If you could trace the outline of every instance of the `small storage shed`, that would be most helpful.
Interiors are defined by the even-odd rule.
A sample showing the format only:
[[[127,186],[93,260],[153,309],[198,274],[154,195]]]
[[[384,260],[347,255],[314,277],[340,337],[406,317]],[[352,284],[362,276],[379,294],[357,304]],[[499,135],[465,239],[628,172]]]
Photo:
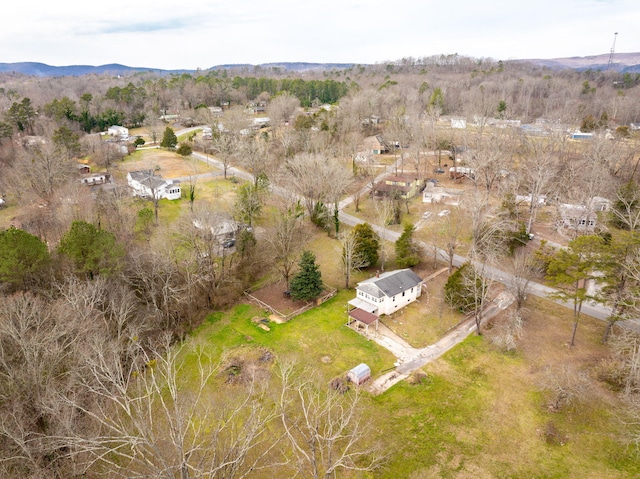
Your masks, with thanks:
[[[350,370],[347,374],[347,379],[356,385],[360,385],[367,381],[371,376],[371,371],[368,365],[362,363]]]

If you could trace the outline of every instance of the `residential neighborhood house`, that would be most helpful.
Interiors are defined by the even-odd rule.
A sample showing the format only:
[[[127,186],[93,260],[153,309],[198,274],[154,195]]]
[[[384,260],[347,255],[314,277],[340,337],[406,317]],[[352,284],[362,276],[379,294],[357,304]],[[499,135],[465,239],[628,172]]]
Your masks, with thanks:
[[[427,182],[426,187],[423,192],[423,203],[432,203],[436,204],[441,203],[456,206],[460,204],[461,198],[464,190],[460,189],[440,187],[431,182]]]
[[[142,170],[140,171],[134,171],[127,174],[128,185],[133,189],[134,196],[147,197],[149,198],[175,200],[181,198],[181,187],[172,180],[168,180],[154,174],[153,170]]]
[[[125,127],[117,125],[114,125],[109,127],[107,133],[108,135],[113,137],[117,137],[121,139],[125,139],[129,137],[129,130]]]
[[[449,169],[449,175],[451,179],[461,179],[467,177],[473,179],[475,176],[475,170],[471,168],[467,167],[459,166],[454,166]]]
[[[112,182],[111,174],[107,172],[101,173],[90,173],[83,176],[80,180],[81,184],[92,186],[97,185],[108,183]]]
[[[389,152],[389,147],[381,135],[374,135],[376,136],[371,136],[364,139],[364,150],[370,151],[374,154],[383,154]]]
[[[425,184],[423,180],[409,176],[402,175],[394,176],[389,176],[374,185],[372,192],[373,197],[377,199],[390,196],[394,192],[399,193],[400,197],[407,199],[413,198],[418,193],[423,190]]]
[[[379,316],[385,314],[390,314],[415,301],[421,294],[422,279],[409,268],[382,273],[358,283],[356,290],[356,297],[348,302],[351,307]]]
[[[597,225],[597,212],[609,212],[611,205],[611,201],[606,198],[595,196],[590,199],[586,205],[580,204],[562,204],[558,205],[559,221],[560,226],[582,232],[590,233],[594,231]]]

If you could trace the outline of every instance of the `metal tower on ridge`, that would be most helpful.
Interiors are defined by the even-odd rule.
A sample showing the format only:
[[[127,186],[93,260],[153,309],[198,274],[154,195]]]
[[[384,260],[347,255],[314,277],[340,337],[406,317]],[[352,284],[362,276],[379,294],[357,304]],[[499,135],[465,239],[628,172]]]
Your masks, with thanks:
[[[614,54],[615,50],[616,39],[618,34],[618,32],[615,32],[614,34],[614,38],[612,47],[611,48],[609,57],[608,61],[607,70],[609,70],[612,64]]]

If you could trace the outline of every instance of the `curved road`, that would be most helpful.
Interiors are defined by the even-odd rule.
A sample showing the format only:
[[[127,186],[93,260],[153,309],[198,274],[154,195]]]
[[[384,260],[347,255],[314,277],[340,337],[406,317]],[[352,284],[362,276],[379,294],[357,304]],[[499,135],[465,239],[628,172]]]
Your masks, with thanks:
[[[604,321],[610,316],[611,312],[610,308],[594,303],[585,302],[582,307],[582,313]],[[339,220],[350,227],[365,221],[346,213],[342,209],[354,201],[352,196],[346,198],[339,203]],[[513,286],[515,279],[513,275],[494,267],[487,266],[483,268],[491,274],[491,279],[509,286]],[[527,289],[529,293],[549,300],[549,295],[558,291],[540,283],[530,282]],[[399,233],[377,225],[371,225],[377,234],[383,239],[394,242],[400,237]],[[214,157],[197,152],[193,152],[192,156],[216,168],[223,169],[223,163]],[[235,176],[247,181],[254,181],[254,176],[250,173],[235,167],[228,167],[227,175]],[[453,254],[453,266],[459,266],[469,261],[466,257]],[[435,248],[438,259],[448,263],[449,257],[448,253],[440,248]],[[394,164],[388,166],[385,171],[376,177],[376,181],[395,169],[397,163],[401,162],[403,158],[399,158]],[[284,188],[272,186],[272,190],[277,194],[282,196],[294,194]],[[185,129],[175,132],[177,136],[202,128],[202,126]],[[434,251],[434,247],[424,242],[418,242],[425,251]],[[558,304],[573,310],[573,303],[555,300]],[[367,194],[371,186],[366,186],[360,191],[361,195]],[[211,176],[209,173],[202,176]]]

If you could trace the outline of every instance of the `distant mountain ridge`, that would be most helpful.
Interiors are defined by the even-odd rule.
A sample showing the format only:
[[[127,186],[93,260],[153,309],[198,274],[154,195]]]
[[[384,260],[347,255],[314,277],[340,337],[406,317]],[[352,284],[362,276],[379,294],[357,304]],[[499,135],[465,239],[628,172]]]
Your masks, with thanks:
[[[139,67],[130,67],[119,64],[110,64],[97,66],[85,65],[57,66],[53,66],[42,63],[34,62],[21,62],[17,63],[0,63],[0,72],[11,72],[20,73],[31,76],[45,77],[60,76],[80,76],[92,74],[107,74],[118,75],[142,72],[177,73],[181,73],[190,72],[190,70],[167,70]]]
[[[126,75],[149,72],[160,74],[172,74],[193,73],[200,71],[231,69],[269,69],[276,68],[286,71],[296,72],[347,69],[353,67],[357,63],[322,63],[300,62],[275,62],[256,65],[248,64],[225,64],[213,66],[204,70],[194,70],[186,69],[170,70],[142,67],[131,67],[119,64],[110,64],[97,66],[85,65],[53,66],[36,62],[20,62],[16,63],[0,63],[0,73],[20,73],[25,75],[41,77],[51,77],[78,76],[94,74]],[[521,63],[529,63],[554,69],[572,69],[580,71],[589,69],[596,70],[606,70],[608,66],[609,54],[602,54],[593,56],[544,59],[530,59],[512,60]],[[640,52],[636,53],[615,53],[610,69],[621,73],[634,72],[640,72]]]
[[[517,60],[521,62],[528,62],[554,69],[572,69],[582,71],[590,69],[595,70],[607,70],[610,53],[590,56],[580,57],[571,57],[548,59],[539,59]],[[640,52],[634,53],[614,53],[610,70],[622,73],[640,72]]]
[[[162,74],[170,74],[193,73],[198,70],[181,69],[177,70],[166,70],[154,68],[138,67],[131,67],[119,64],[111,64],[96,66],[87,65],[53,66],[36,62],[19,62],[17,63],[0,63],[0,72],[9,73],[19,73],[31,76],[44,77],[83,76],[81,75],[98,74],[125,75],[135,73],[152,72]],[[353,63],[320,63],[298,62],[277,62],[257,65],[245,64],[230,64],[213,66],[207,70],[250,68],[278,68],[283,70],[300,72],[304,71],[334,69],[344,69],[352,67]]]

